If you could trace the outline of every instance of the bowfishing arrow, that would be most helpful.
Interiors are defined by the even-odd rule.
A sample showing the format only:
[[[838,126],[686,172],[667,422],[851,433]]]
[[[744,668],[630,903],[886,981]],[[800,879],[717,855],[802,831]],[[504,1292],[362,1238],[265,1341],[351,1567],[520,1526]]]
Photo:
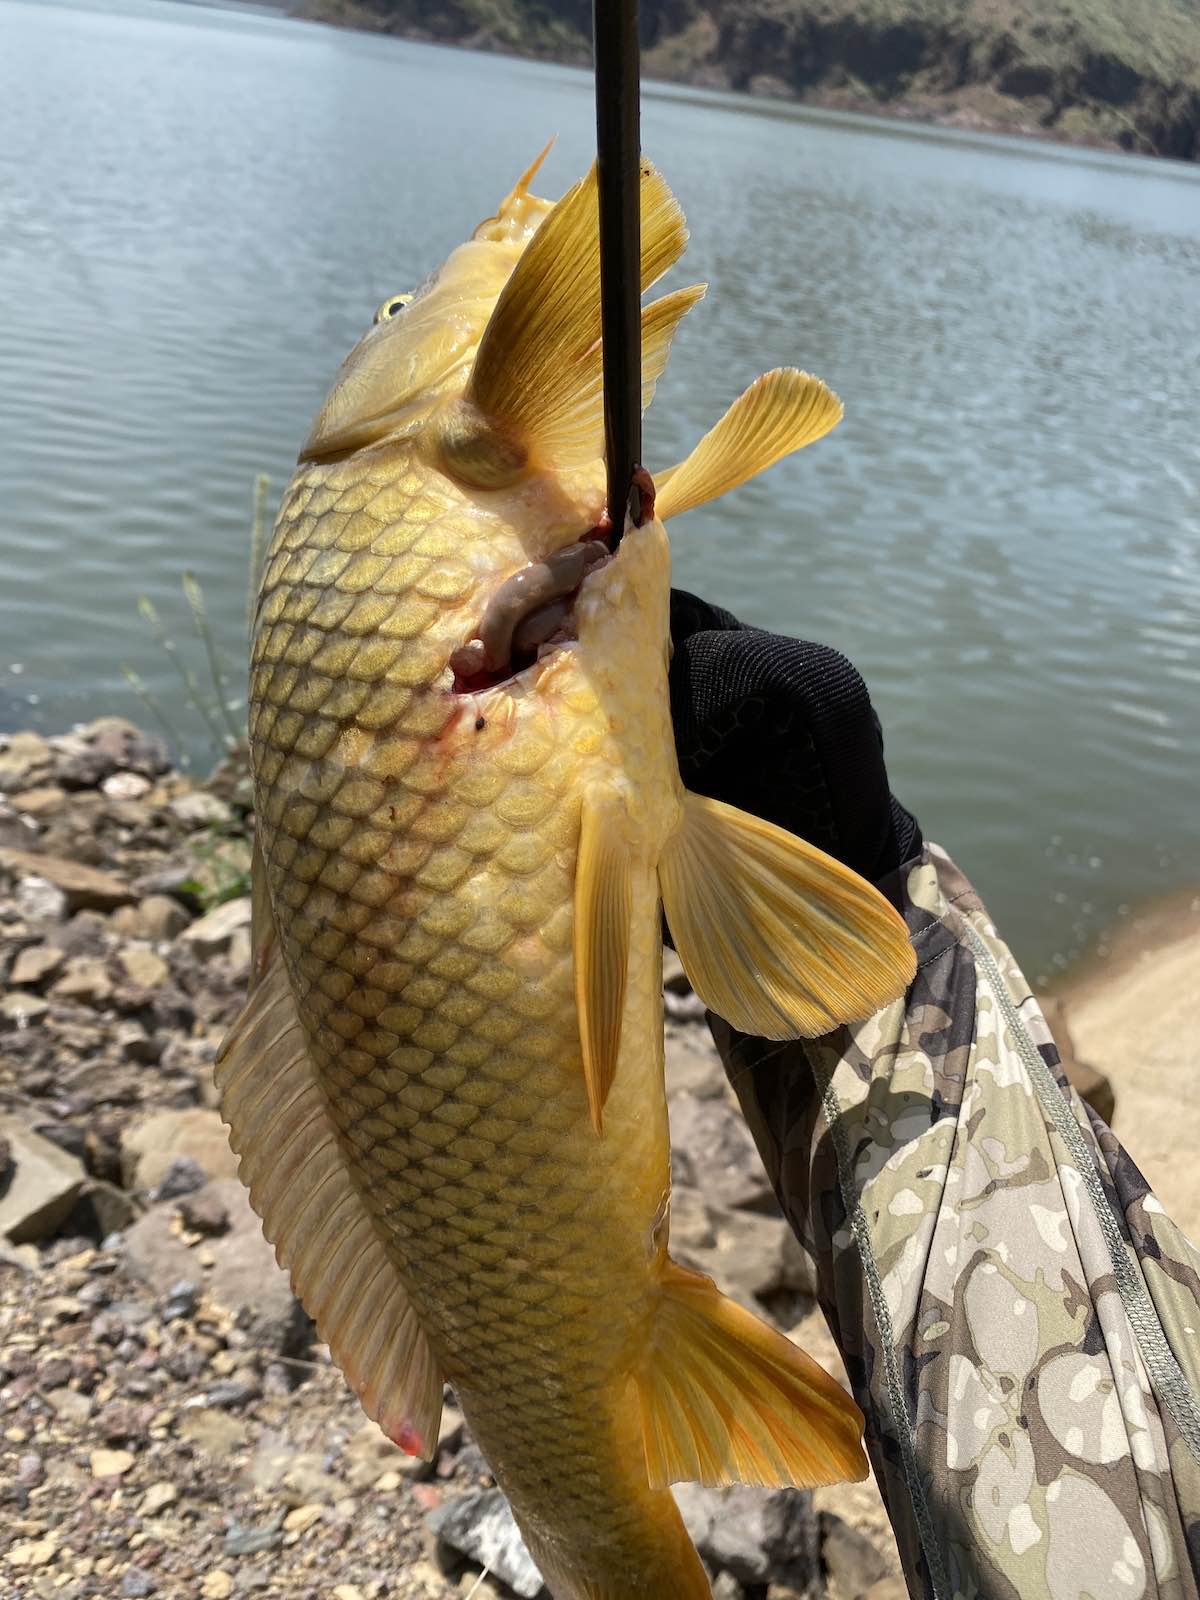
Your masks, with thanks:
[[[594,0],[593,20],[597,131],[604,407],[608,505],[616,541],[623,535],[626,508],[636,527],[642,523],[641,496],[633,482],[641,461],[640,108],[638,16],[637,0]]]

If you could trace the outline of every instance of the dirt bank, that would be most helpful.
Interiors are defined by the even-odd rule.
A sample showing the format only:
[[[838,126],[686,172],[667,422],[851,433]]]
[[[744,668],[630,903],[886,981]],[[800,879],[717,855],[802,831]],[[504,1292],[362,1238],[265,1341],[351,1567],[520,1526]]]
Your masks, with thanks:
[[[1076,1054],[1109,1077],[1117,1099],[1113,1127],[1174,1220],[1193,1241],[1200,1239],[1200,962],[1200,889],[1190,889],[1142,906],[1100,940],[1094,952],[1056,986],[1055,996],[1063,1002]]]

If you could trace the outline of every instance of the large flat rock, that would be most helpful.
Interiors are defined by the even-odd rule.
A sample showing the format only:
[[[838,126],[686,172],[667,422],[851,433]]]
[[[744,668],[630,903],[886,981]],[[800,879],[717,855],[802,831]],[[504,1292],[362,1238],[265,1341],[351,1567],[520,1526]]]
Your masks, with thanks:
[[[15,1117],[4,1116],[0,1118],[0,1233],[15,1244],[36,1242],[51,1235],[68,1216],[80,1194],[87,1176],[81,1162],[57,1145],[29,1129]]]
[[[35,876],[47,880],[65,895],[70,911],[87,910],[109,911],[133,901],[135,897],[128,885],[114,875],[63,857],[0,846],[0,866],[19,876]]]

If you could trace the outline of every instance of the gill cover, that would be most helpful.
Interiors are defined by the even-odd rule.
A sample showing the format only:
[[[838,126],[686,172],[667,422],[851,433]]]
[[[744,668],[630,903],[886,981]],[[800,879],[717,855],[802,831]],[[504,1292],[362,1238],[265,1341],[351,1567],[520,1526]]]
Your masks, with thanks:
[[[485,220],[412,297],[390,296],[385,308],[407,298],[408,303],[392,315],[379,317],[345,360],[300,452],[301,462],[353,450],[411,431],[470,364],[494,305],[522,253],[552,204],[531,194],[528,187],[549,150],[548,144],[501,204],[495,216]]]

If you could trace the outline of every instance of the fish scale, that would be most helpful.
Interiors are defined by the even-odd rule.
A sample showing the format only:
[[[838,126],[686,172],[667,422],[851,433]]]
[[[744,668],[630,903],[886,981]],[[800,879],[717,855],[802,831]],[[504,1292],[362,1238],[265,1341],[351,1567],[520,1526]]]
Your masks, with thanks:
[[[598,764],[612,735],[597,693],[575,672],[557,695],[571,731],[564,747],[507,707],[486,746],[439,686],[394,680],[401,653],[430,628],[455,644],[464,632],[462,567],[446,566],[446,547],[415,492],[398,507],[399,523],[378,518],[355,472],[339,467],[315,489],[304,474],[283,508],[266,568],[252,664],[255,770],[271,896],[293,912],[283,947],[316,1067],[366,1201],[386,1231],[470,1422],[494,1461],[511,1461],[509,1493],[517,1501],[527,1472],[531,1502],[552,1485],[563,1516],[573,1504],[581,1530],[611,1521],[613,1467],[627,1473],[623,1441],[594,1442],[606,1379],[651,1302],[628,1289],[648,1247],[621,1215],[598,1227],[596,1189],[643,1192],[647,1167],[662,1169],[667,1144],[662,1116],[639,1118],[627,1137],[598,1140],[588,1119],[574,1010],[571,904],[580,758]],[[364,670],[356,658],[379,641],[344,625],[343,585],[356,594],[362,568],[324,558],[349,543],[363,557],[386,551],[384,573],[372,566],[374,592],[428,598],[427,606],[391,609],[387,660],[377,648]],[[651,1070],[661,1072],[661,1018],[653,935],[646,934],[638,1022]],[[347,678],[370,674],[366,697],[327,733],[325,707],[338,682],[322,661]],[[400,761],[376,749],[382,698],[397,736],[417,736]],[[439,744],[449,722],[470,727],[450,756]],[[339,476],[358,505],[345,519]],[[430,497],[430,508],[448,518],[446,499]],[[443,677],[445,648],[428,655]],[[642,1573],[649,1552],[634,1549]]]
[[[816,850],[767,823],[684,792],[675,759],[668,696],[669,549],[661,519],[612,539],[605,520],[594,173],[553,208],[528,194],[529,175],[416,296],[392,299],[338,374],[282,505],[262,579],[251,662],[250,745],[256,804],[252,995],[217,1057],[217,1089],[251,1199],[300,1297],[372,1418],[404,1449],[432,1454],[447,1379],[557,1600],[703,1600],[711,1591],[667,1487],[680,1479],[812,1484],[864,1473],[860,1413],[816,1363],[668,1256],[670,1164],[663,1058],[662,909],[697,993],[737,1027],[775,1039],[820,1031],[896,997],[913,965],[902,922],[876,892]],[[722,493],[835,425],[841,406],[818,381],[786,368],[753,384],[681,466],[664,475],[658,506],[670,516]],[[683,216],[656,172],[643,167],[643,288],[683,251]],[[643,312],[644,396],[648,402],[676,325],[702,294],[695,286],[657,299]],[[504,658],[525,626],[538,657]]]

